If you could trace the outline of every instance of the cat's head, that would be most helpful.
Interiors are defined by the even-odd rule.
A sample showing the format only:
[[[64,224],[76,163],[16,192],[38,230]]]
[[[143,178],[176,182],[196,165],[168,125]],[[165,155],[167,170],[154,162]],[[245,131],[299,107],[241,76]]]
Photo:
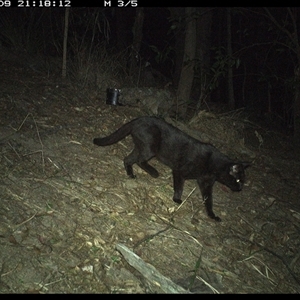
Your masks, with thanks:
[[[251,163],[244,162],[241,162],[237,163],[231,163],[227,165],[226,170],[219,175],[218,181],[223,184],[230,188],[233,191],[241,191],[243,187],[245,180],[245,169],[249,167]]]

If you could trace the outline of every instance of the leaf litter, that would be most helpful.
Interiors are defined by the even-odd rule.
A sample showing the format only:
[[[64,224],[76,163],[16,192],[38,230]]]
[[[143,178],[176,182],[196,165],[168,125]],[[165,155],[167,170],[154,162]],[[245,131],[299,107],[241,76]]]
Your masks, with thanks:
[[[137,179],[133,181],[125,176],[122,159],[132,148],[130,137],[111,147],[97,148],[91,143],[94,137],[108,134],[126,122],[145,113],[140,107],[110,107],[105,104],[105,94],[92,98],[81,94],[75,86],[69,85],[60,86],[54,79],[37,76],[33,73],[25,75],[18,87],[2,84],[0,95],[0,141],[1,147],[0,160],[0,293],[162,293],[171,291],[163,288],[160,281],[179,288],[171,292],[208,293],[300,293],[299,220],[300,208],[299,199],[299,163],[291,153],[288,142],[274,134],[270,139],[270,133],[244,120],[238,112],[219,116],[210,112],[199,112],[189,124],[166,118],[186,132],[206,142],[210,142],[231,157],[252,160],[253,166],[247,170],[247,183],[242,192],[232,193],[217,183],[214,188],[215,209],[222,217],[223,223],[212,222],[206,215],[196,183],[192,181],[186,182],[183,196],[184,202],[178,207],[172,200],[172,181],[170,169],[154,160],[150,162],[160,171],[160,178],[154,179],[136,167]],[[133,266],[129,260],[138,256],[139,266]],[[120,244],[126,248],[129,258],[120,251]],[[55,86],[55,94],[48,93]],[[41,98],[46,86],[48,92]]]

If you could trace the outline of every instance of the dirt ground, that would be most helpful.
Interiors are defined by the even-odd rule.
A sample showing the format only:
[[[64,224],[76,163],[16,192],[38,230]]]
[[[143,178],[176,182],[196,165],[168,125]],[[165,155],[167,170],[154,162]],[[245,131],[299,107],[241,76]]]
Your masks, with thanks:
[[[123,165],[123,158],[132,148],[130,137],[108,148],[95,147],[92,142],[94,137],[106,135],[133,118],[145,114],[138,108],[126,107],[113,107],[105,105],[105,92],[94,96],[85,94],[83,90],[36,72],[1,62],[0,74],[0,293],[165,293],[159,281],[149,280],[126,260],[116,248],[117,244],[123,244],[163,275],[187,291],[194,293],[300,293],[300,243],[299,160],[294,159],[288,142],[278,135],[269,136],[267,131],[260,132],[245,123],[244,127],[238,126],[239,122],[230,118],[218,118],[208,114],[187,125],[178,125],[212,143],[232,157],[254,162],[247,172],[247,182],[242,192],[234,193],[218,183],[214,186],[214,210],[222,219],[221,224],[207,218],[195,181],[186,181],[183,198],[184,204],[178,207],[172,200],[172,179],[170,170],[155,160],[151,162],[160,172],[160,177],[155,179],[136,167],[137,180],[127,178]],[[237,137],[236,141],[227,137]]]

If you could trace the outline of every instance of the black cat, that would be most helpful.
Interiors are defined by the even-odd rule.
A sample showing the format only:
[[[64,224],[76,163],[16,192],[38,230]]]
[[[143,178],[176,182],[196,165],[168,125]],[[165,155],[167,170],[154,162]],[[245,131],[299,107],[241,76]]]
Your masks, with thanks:
[[[196,179],[202,194],[208,216],[217,221],[222,220],[214,214],[213,209],[212,191],[215,180],[227,186],[233,191],[241,191],[245,180],[245,175],[244,170],[251,164],[243,162],[234,162],[227,157],[210,144],[203,143],[157,117],[140,117],[125,124],[109,136],[102,138],[96,138],[92,141],[99,146],[105,146],[113,144],[125,138],[126,136],[131,135],[135,146],[133,150],[128,156],[124,158],[124,165],[127,173],[130,177],[135,178],[132,165],[136,164],[155,178],[159,176],[158,171],[147,163],[153,156],[172,169],[174,190],[173,201],[180,204],[184,183],[186,179]]]

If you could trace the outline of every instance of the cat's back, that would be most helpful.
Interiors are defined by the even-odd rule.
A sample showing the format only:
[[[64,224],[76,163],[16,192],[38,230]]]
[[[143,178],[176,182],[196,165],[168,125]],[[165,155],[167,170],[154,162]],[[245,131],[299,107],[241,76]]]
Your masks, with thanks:
[[[174,146],[193,143],[195,147],[195,145],[200,146],[202,143],[189,135],[178,128],[167,122],[161,118],[154,116],[143,116],[145,117],[140,117],[136,119],[135,132],[139,132],[150,133],[156,136],[156,139],[159,135],[162,143],[167,144],[170,146]]]
[[[193,147],[199,147],[205,152],[210,152],[215,150],[213,146],[209,144],[204,143],[182,131],[178,128],[167,122],[161,118],[154,116],[145,116],[136,118],[132,121],[134,130],[132,132],[133,135],[142,133],[147,135],[152,134],[156,136],[160,136],[163,142],[169,144],[169,146],[180,144],[193,144]]]
[[[150,132],[151,131],[158,132],[158,131],[163,135],[167,135],[172,134],[172,131],[178,131],[179,129],[168,123],[162,119],[158,117],[154,116],[143,116],[135,119],[131,121],[133,130],[132,134],[142,131],[146,131]]]
[[[144,125],[152,126],[155,125],[161,127],[159,126],[163,126],[167,124],[169,125],[171,125],[167,123],[162,119],[158,117],[154,116],[144,116],[134,119],[133,121],[137,126]]]
[[[159,117],[153,116],[141,116],[143,117],[139,117],[134,120],[136,128],[137,127],[141,126],[150,127],[155,127],[162,131],[173,132],[183,132],[176,127],[171,124],[167,122],[163,119]]]

